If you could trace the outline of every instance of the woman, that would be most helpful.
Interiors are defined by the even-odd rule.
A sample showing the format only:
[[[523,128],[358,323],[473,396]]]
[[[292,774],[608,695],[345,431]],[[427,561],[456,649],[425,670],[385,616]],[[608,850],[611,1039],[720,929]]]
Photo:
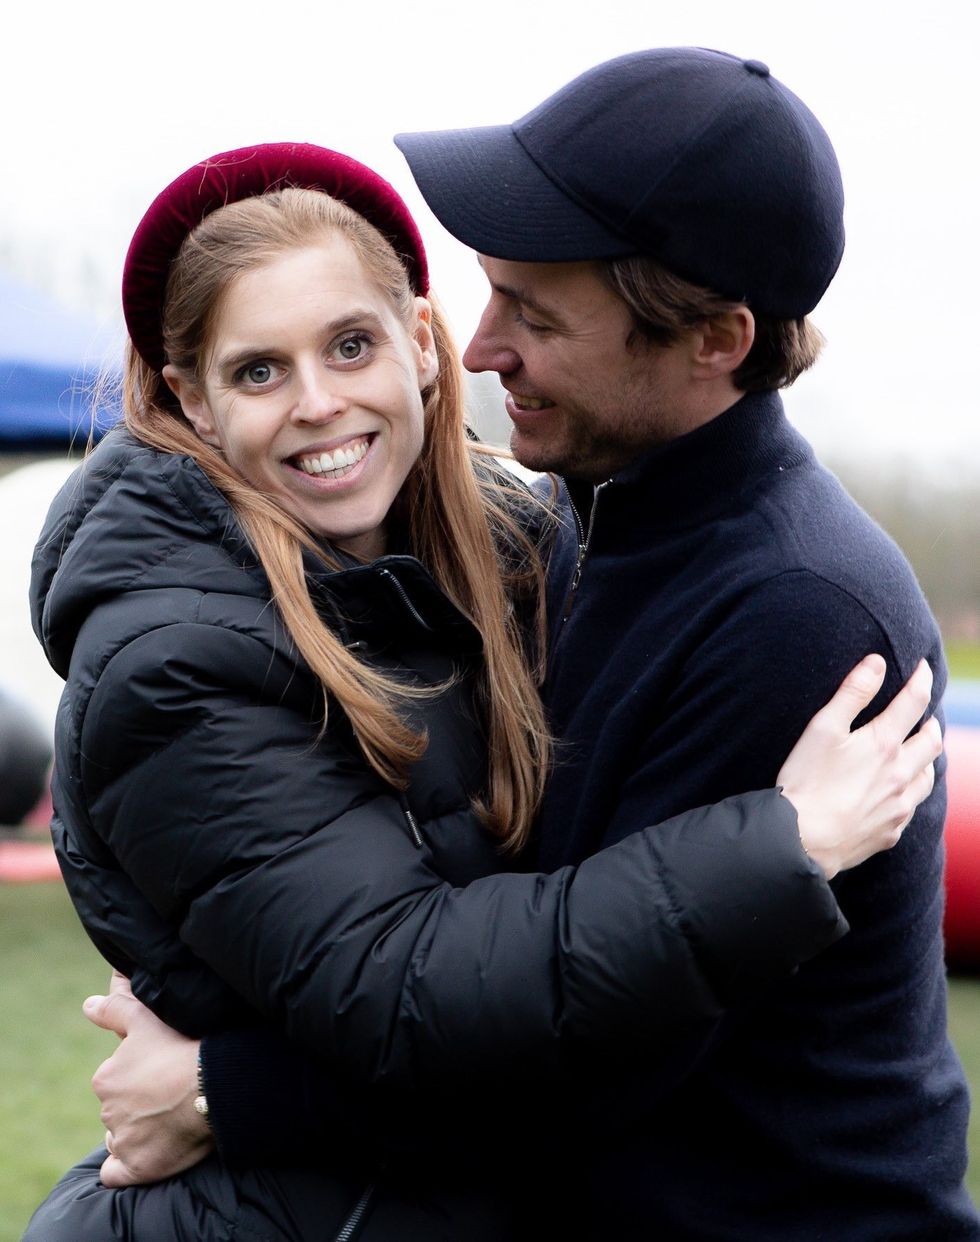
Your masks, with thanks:
[[[603,1042],[654,1038],[668,1027],[716,1015],[750,974],[779,974],[834,940],[845,928],[824,878],[895,840],[913,805],[852,778],[862,743],[808,736],[780,774],[801,818],[775,789],[742,797],[637,834],[577,868],[550,877],[501,871],[527,839],[544,780],[549,744],[532,672],[542,661],[541,552],[553,519],[464,435],[457,359],[428,289],[425,258],[413,221],[390,187],[356,162],[320,148],[276,144],[224,154],[191,169],[157,197],[128,253],[123,298],[131,341],[125,396],[127,432],[111,434],[55,502],[36,557],[32,597],[36,629],[67,685],[59,723],[56,840],[68,887],[93,941],[157,1015],[189,1037],[256,1021],[272,1024],[355,1087],[335,1102],[343,1133],[329,1168],[231,1171],[212,1158],[165,1185],[110,1191],[97,1183],[99,1156],[70,1173],[35,1216],[28,1239],[309,1238],[516,1237],[514,1180],[500,1177],[512,1092],[543,1092],[545,1079]],[[719,898],[677,911],[671,891],[693,865]],[[903,750],[909,773],[931,763],[938,747],[933,727]],[[897,742],[922,712],[922,676]],[[873,808],[855,835],[842,829],[869,800]],[[916,801],[931,785],[931,767],[912,784]]]

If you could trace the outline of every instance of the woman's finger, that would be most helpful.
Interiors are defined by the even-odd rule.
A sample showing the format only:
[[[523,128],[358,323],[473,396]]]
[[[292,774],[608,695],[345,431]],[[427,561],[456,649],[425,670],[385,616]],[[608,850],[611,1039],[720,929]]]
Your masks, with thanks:
[[[905,826],[910,822],[918,806],[932,791],[935,781],[935,769],[934,764],[930,763],[909,784],[908,793],[914,804],[912,812],[909,816]]]
[[[933,680],[932,670],[924,658],[903,687],[869,725],[884,747],[899,746],[920,720],[928,708]]]
[[[880,655],[872,654],[867,656],[849,672],[833,697],[818,714],[823,722],[843,733],[848,732],[852,723],[871,703],[883,685],[886,671],[885,661]]]
[[[931,766],[942,752],[943,746],[942,732],[936,718],[932,718],[903,743],[901,749],[902,771],[905,775],[906,783],[910,782],[924,769]]]

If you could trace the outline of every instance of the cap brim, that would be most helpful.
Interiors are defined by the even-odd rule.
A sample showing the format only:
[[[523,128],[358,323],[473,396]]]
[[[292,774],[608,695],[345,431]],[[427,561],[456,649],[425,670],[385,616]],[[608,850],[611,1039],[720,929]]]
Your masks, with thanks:
[[[533,262],[569,261],[618,257],[636,253],[636,245],[614,232],[579,205],[541,170],[515,135],[512,126],[500,126],[400,134],[393,139],[405,157],[426,203],[445,228],[456,238],[479,253],[502,259]]]

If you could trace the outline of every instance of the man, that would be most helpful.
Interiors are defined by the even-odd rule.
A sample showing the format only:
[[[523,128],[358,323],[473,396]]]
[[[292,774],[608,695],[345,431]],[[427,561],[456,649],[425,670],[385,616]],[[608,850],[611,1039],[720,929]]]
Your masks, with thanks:
[[[939,637],[911,573],[894,547],[821,468],[785,419],[777,391],[815,361],[820,339],[806,319],[839,267],[844,241],[840,174],[830,142],[812,114],[759,63],[698,49],[665,49],[626,56],[590,70],[511,126],[397,137],[429,206],[451,233],[478,252],[491,289],[489,303],[464,359],[469,368],[500,373],[519,462],[564,475],[578,540],[566,560],[546,694],[563,759],[550,784],[540,828],[540,865],[546,870],[581,859],[643,823],[768,782],[804,722],[860,654],[875,649],[890,658],[892,694],[922,653],[941,669]],[[962,1188],[968,1097],[946,1034],[941,930],[943,793],[940,782],[897,850],[842,878],[836,889],[852,933],[779,989],[750,998],[711,1032],[692,1033],[653,1067],[643,1057],[586,1091],[591,1136],[581,1168],[593,1238],[914,1240],[980,1237],[980,1223]]]
[[[833,148],[810,112],[758,63],[690,48],[638,53],[592,69],[513,126],[399,137],[424,196],[449,230],[480,253],[491,299],[465,360],[473,370],[497,370],[505,386],[516,457],[530,467],[563,473],[572,539],[559,550],[552,575],[554,628],[546,696],[561,745],[538,833],[540,866],[551,871],[681,809],[768,784],[806,721],[866,651],[884,652],[891,668],[883,696],[893,695],[923,654],[942,672],[939,636],[909,569],[888,539],[855,507],[786,422],[776,390],[814,362],[820,341],[806,319],[836,271],[843,249],[842,192]],[[942,781],[895,850],[843,877],[835,886],[852,934],[779,988],[762,991],[747,978],[744,1004],[710,1030],[690,1030],[671,1048],[620,1049],[613,1065],[582,1065],[563,1124],[541,1131],[540,1236],[612,1239],[881,1240],[980,1238],[980,1223],[963,1189],[967,1100],[961,1072],[946,1038],[941,922]]]

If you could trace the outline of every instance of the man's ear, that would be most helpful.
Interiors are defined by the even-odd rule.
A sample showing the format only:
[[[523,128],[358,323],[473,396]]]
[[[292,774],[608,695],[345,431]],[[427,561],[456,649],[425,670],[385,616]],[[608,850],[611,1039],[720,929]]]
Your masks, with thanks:
[[[200,388],[185,378],[172,365],[166,364],[161,373],[168,386],[177,398],[184,414],[201,440],[217,449],[222,447],[210,409]]]
[[[416,323],[413,338],[418,350],[416,361],[420,389],[424,389],[434,382],[439,372],[439,362],[432,327],[432,312],[431,305],[425,298],[415,297]]]
[[[755,338],[755,319],[750,309],[743,304],[698,325],[694,359],[699,378],[712,379],[730,375],[739,368],[751,349]]]

